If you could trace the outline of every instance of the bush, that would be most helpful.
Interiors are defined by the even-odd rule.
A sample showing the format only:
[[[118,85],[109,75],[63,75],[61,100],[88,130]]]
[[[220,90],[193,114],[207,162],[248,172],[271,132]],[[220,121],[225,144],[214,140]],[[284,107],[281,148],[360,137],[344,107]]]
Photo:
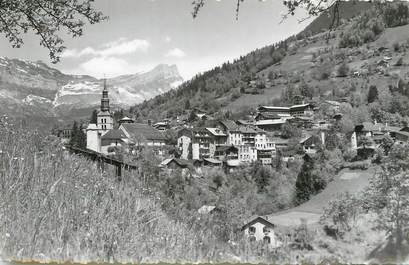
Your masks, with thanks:
[[[342,193],[337,199],[330,201],[328,207],[325,208],[322,216],[321,217],[320,222],[324,227],[327,233],[331,236],[338,237],[342,237],[346,232],[350,231],[352,227],[356,225],[357,218],[362,209],[360,207],[361,201],[354,196],[348,193]]]
[[[339,77],[344,77],[348,76],[350,69],[347,63],[346,64],[345,62],[341,64],[338,68],[337,73]]]

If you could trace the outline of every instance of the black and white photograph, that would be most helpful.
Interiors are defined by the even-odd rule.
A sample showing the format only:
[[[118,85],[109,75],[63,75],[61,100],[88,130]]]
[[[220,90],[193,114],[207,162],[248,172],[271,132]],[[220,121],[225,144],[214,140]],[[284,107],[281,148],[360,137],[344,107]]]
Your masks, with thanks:
[[[209,264],[409,264],[409,0],[362,0],[0,0],[0,265],[66,265]]]

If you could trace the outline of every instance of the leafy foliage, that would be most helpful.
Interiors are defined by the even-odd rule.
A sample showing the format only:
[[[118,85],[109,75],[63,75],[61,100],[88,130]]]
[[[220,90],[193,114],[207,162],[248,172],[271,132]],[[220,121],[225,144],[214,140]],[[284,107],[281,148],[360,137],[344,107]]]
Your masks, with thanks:
[[[360,213],[361,213],[360,208],[361,202],[358,198],[351,194],[347,193],[342,193],[337,199],[330,201],[328,207],[326,207],[320,221],[328,232],[332,231],[336,237],[341,237],[347,232],[349,232],[356,223]]]
[[[0,32],[4,34],[13,47],[17,48],[23,45],[23,35],[31,31],[40,37],[40,44],[49,50],[49,55],[54,63],[58,62],[60,58],[59,56],[65,48],[63,45],[64,41],[58,34],[60,31],[64,30],[73,37],[78,37],[83,34],[84,20],[92,24],[101,22],[107,18],[102,13],[93,9],[93,0],[40,0],[32,1],[30,0],[16,1],[5,0],[0,2]]]
[[[73,124],[71,136],[69,144],[72,146],[84,149],[86,148],[86,136],[82,129],[82,127],[83,126],[79,125],[75,120]]]
[[[307,154],[304,158],[304,162],[302,166],[301,170],[297,177],[296,186],[295,184],[296,190],[296,204],[300,204],[310,199],[310,197],[320,191],[325,187],[325,183],[320,177],[315,174],[314,167],[315,166],[314,162]]]
[[[377,228],[383,230],[396,239],[396,247],[398,251],[402,251],[402,242],[404,239],[404,231],[409,225],[409,170],[409,163],[408,146],[397,146],[392,148],[389,156],[382,166],[382,170],[373,176],[369,186],[365,193],[365,206],[367,210],[375,212],[378,216],[377,223]]]

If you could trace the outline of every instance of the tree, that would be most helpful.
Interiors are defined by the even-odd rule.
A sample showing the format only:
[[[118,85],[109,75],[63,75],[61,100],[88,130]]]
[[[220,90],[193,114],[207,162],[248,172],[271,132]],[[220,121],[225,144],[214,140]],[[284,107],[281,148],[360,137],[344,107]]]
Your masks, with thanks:
[[[97,124],[97,117],[98,111],[94,109],[91,115],[90,122],[92,124]]]
[[[362,203],[360,199],[350,193],[346,192],[338,195],[336,199],[330,201],[328,205],[324,210],[324,212],[320,219],[320,223],[324,225],[326,232],[332,231],[336,237],[343,237],[344,233],[350,231],[356,223],[359,214],[361,209],[360,206]]]
[[[317,16],[323,13],[330,13],[332,19],[331,20],[330,28],[332,28],[340,23],[340,9],[339,5],[344,0],[327,0],[323,1],[305,0],[284,0],[283,4],[287,10],[285,14],[282,16],[285,20],[289,15],[294,16],[297,10],[304,9],[307,13],[309,17],[313,16]],[[201,9],[205,4],[206,0],[194,0],[192,4],[193,4],[193,10],[192,14],[195,19]],[[236,19],[238,19],[239,12],[241,3],[245,0],[236,0]],[[375,0],[375,2],[381,2],[381,0]]]
[[[304,162],[300,171],[297,177],[296,184],[296,204],[300,204],[310,199],[310,197],[318,192],[324,188],[325,184],[318,176],[314,174],[314,160],[307,155],[304,155]]]
[[[345,63],[343,63],[338,67],[337,72],[339,77],[344,77],[348,76],[350,70],[348,64],[344,62]]]
[[[371,85],[368,92],[367,101],[369,103],[371,103],[375,102],[378,98],[378,91],[376,86],[375,85]]]
[[[284,138],[288,139],[297,137],[301,137],[301,130],[295,126],[291,125],[290,123],[286,122],[286,123],[282,125],[281,130],[281,136]]]
[[[302,79],[299,88],[300,92],[303,97],[311,99],[312,98],[314,93],[313,88],[306,83],[304,79]]]
[[[370,181],[370,185],[364,193],[365,204],[365,208],[370,211],[374,212],[378,215],[376,228],[386,231],[395,241],[395,248],[398,262],[400,260],[401,252],[403,247],[402,244],[404,237],[404,231],[409,225],[409,157],[408,146],[401,146],[392,148],[390,156],[385,162],[380,172],[374,175]]]
[[[385,155],[388,155],[394,144],[394,142],[393,138],[389,135],[385,135],[382,139],[381,142],[381,146],[383,150]]]
[[[188,99],[185,101],[184,108],[186,110],[190,110],[191,107],[190,102]]]
[[[69,143],[69,145],[83,149],[87,148],[86,147],[86,136],[81,127],[83,126],[78,125],[77,121],[74,121],[72,129],[71,136]]]
[[[40,37],[40,45],[48,49],[50,57],[53,63],[59,62],[61,52],[65,49],[63,40],[57,33],[64,30],[73,37],[78,37],[82,35],[86,20],[91,24],[99,23],[107,18],[102,13],[95,10],[92,5],[95,0],[24,0],[18,1],[8,0],[0,1],[0,32],[3,33],[14,48],[20,47],[24,44],[22,36],[32,31]]]

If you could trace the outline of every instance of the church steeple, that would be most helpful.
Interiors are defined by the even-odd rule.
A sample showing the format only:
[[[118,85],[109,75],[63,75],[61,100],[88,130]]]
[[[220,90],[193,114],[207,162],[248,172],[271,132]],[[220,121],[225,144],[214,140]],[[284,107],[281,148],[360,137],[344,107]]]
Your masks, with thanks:
[[[109,102],[108,91],[106,81],[106,79],[104,79],[104,86],[102,94],[101,105],[101,111],[110,111]]]

